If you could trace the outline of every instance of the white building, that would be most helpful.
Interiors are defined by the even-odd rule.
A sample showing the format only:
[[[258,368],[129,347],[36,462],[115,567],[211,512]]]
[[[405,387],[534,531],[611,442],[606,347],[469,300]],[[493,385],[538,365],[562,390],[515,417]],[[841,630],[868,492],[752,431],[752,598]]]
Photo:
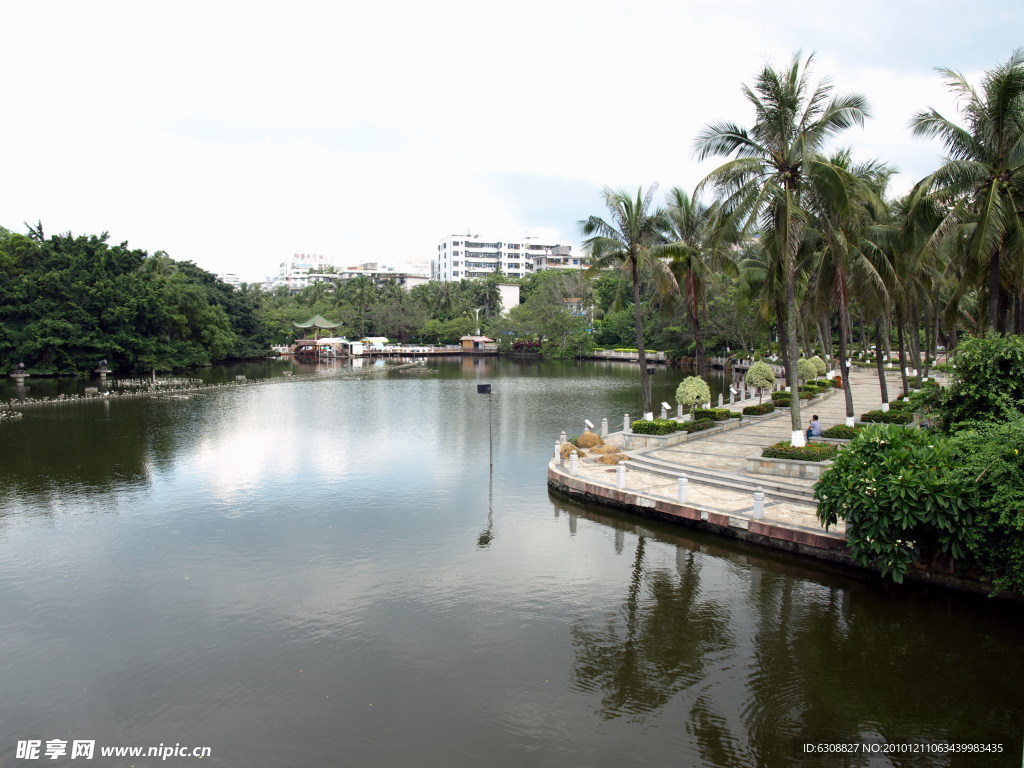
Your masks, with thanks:
[[[221,273],[216,276],[217,278],[226,284],[237,290],[240,285],[240,279],[236,273]]]
[[[333,261],[326,256],[315,254],[294,254],[293,257],[280,263],[277,276],[268,277],[267,286],[271,289],[284,286],[294,291],[298,291],[310,284],[310,275],[323,273],[326,268],[333,267]]]
[[[534,238],[524,237],[513,239],[492,239],[474,235],[451,235],[438,242],[436,259],[431,263],[431,278],[443,281],[456,281],[481,277],[498,272],[509,277],[521,277],[547,269],[570,269],[581,270],[589,266],[589,261],[577,254],[573,254],[571,242],[541,243]]]

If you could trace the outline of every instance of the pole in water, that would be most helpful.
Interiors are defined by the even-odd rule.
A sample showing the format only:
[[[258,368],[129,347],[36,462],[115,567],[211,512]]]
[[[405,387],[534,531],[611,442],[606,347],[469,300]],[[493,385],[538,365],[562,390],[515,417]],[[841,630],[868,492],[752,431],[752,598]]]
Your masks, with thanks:
[[[491,398],[492,392],[491,384],[477,384],[477,394],[485,394],[488,396],[489,420],[489,454],[490,468],[493,471],[493,403]]]

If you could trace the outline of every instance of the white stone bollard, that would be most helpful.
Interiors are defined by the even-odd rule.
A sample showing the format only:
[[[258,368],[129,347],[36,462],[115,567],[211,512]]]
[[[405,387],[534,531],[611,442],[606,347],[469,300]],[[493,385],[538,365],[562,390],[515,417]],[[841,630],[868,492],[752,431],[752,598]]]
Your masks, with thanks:
[[[563,444],[567,442],[567,436],[565,431],[561,431],[559,442]]]
[[[616,486],[620,489],[625,489],[626,485],[626,471],[625,462],[620,460],[616,467]]]
[[[570,476],[576,476],[578,468],[578,456],[577,451],[573,450],[571,453],[569,463],[569,472]]]
[[[628,413],[624,414],[623,421],[623,433],[630,433],[630,421]]]
[[[677,417],[678,419],[682,419],[684,417],[683,408],[682,404],[678,404],[677,407]]]
[[[667,409],[663,407],[662,406],[660,413],[660,420],[664,420],[668,418]]]
[[[602,421],[600,434],[602,438],[608,437],[609,431],[608,422],[607,418],[603,418]]]
[[[677,499],[679,503],[686,503],[688,498],[688,481],[684,474],[677,479]]]
[[[556,440],[554,448],[554,454],[553,458],[556,463],[560,461],[561,457],[560,447],[561,443]]]
[[[763,490],[761,487],[757,487],[754,494],[752,517],[757,520],[764,518],[764,499],[765,495]]]
[[[718,407],[720,408],[724,406],[724,397],[722,393],[719,393],[718,398]]]

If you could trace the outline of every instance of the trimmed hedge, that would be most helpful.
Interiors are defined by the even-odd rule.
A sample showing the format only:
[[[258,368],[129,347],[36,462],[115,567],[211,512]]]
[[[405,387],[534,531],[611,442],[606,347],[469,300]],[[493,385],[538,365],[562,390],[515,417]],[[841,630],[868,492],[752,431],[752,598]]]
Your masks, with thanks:
[[[848,427],[844,425],[836,425],[822,432],[821,437],[836,439],[853,439],[863,427]]]
[[[651,421],[643,420],[637,420],[632,422],[631,427],[631,431],[635,434],[664,435],[679,431],[683,426],[681,423],[670,419],[656,419]]]
[[[911,408],[912,406],[909,400],[903,399],[899,399],[889,403],[890,409],[895,410],[906,410]]]
[[[757,405],[748,406],[743,408],[742,414],[752,416],[762,415],[773,412],[776,408],[776,404],[770,402]]]
[[[798,388],[798,392],[799,392],[802,398],[805,393],[808,393],[813,396],[818,394],[823,390],[820,387],[809,384],[805,384],[805,385]]]
[[[886,412],[876,410],[861,414],[860,419],[862,422],[875,423],[898,424],[904,425],[912,423],[914,414],[906,409],[899,408]]]
[[[767,447],[762,450],[762,458],[773,458],[790,460],[819,462],[833,459],[838,451],[838,447],[834,445],[822,444],[809,444],[803,447],[793,447],[788,440]]]
[[[836,383],[834,379],[816,379],[808,382],[807,385],[817,387],[821,389],[836,388]]]
[[[716,425],[714,421],[707,419],[689,422],[686,422],[681,425],[681,429],[687,433],[691,433],[701,431],[712,428]]]
[[[773,402],[777,402],[781,400],[790,400],[792,396],[790,392],[782,391],[773,391],[770,396]]]
[[[730,412],[728,409],[710,408],[712,409],[695,409],[693,412],[693,420],[697,421],[701,420],[724,421],[728,420]]]
[[[728,418],[733,419],[742,419],[742,413],[734,411],[728,411]]]

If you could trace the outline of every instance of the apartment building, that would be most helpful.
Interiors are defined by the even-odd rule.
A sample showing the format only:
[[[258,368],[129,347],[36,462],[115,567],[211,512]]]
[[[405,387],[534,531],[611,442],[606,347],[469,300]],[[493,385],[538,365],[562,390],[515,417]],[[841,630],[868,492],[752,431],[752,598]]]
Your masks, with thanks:
[[[589,266],[589,262],[578,254],[574,254],[571,242],[542,243],[531,237],[523,237],[516,239],[493,239],[475,235],[451,235],[438,242],[436,258],[431,264],[431,277],[436,280],[449,281],[478,278],[498,272],[509,277],[520,277],[547,269],[568,269],[581,270]]]

